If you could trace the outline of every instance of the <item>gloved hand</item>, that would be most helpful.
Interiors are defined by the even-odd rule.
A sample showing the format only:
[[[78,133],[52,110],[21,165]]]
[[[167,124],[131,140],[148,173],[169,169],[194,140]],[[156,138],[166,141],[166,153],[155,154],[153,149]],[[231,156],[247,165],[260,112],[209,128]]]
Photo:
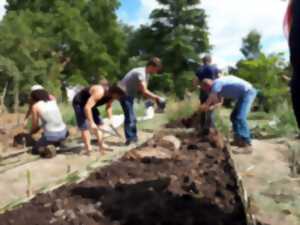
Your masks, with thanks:
[[[166,108],[166,99],[162,97],[159,97],[157,100],[157,104],[158,108],[162,111]]]

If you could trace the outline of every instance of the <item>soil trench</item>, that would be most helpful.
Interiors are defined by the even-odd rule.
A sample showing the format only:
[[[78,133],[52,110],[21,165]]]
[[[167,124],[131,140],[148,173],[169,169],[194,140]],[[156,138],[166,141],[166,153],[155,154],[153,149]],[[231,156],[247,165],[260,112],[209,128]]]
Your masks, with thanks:
[[[181,146],[179,150],[173,150],[164,148],[159,145],[160,135],[142,147],[124,156],[120,161],[113,164],[92,174],[89,178],[81,183],[65,186],[50,193],[39,195],[30,202],[13,211],[0,215],[0,225],[116,225],[246,225],[246,217],[238,191],[237,183],[233,167],[229,162],[229,155],[226,149],[221,150],[211,147],[209,143],[203,142],[197,137],[190,134],[181,134],[176,136],[181,140]],[[150,149],[163,153],[169,157],[162,158],[151,156],[135,157],[139,154]]]

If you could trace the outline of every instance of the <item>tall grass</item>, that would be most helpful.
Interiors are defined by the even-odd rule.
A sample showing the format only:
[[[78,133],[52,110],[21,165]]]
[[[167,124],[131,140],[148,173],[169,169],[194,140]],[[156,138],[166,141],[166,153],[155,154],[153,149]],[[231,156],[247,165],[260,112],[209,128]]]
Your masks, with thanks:
[[[180,101],[175,98],[169,98],[168,100],[168,104],[166,110],[167,118],[170,123],[177,121],[179,118],[183,118],[191,116],[197,110],[199,106],[199,101],[198,96],[194,95],[191,96],[191,97],[184,100]]]
[[[255,136],[259,137],[261,134],[265,134],[265,136],[270,137],[274,137],[289,136],[297,133],[298,127],[297,129],[297,124],[295,118],[294,113],[290,104],[286,101],[278,105],[276,109],[272,113],[271,111],[268,115],[267,121],[263,121],[256,126],[254,130]],[[266,117],[263,118],[266,119]]]
[[[71,103],[60,103],[59,106],[63,119],[66,124],[70,126],[75,126],[76,124],[75,114]]]

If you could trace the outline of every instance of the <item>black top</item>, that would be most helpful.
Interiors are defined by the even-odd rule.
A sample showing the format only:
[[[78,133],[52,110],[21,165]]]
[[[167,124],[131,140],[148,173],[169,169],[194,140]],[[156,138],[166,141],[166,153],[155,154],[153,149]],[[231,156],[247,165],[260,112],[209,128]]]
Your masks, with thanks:
[[[292,1],[292,20],[291,29],[289,37],[290,53],[291,64],[292,64],[294,70],[294,74],[293,79],[295,79],[299,80],[300,78],[300,2],[299,0],[296,0]]]
[[[78,105],[80,105],[82,108],[85,107],[86,104],[91,95],[90,92],[90,88],[92,87],[88,87],[83,89],[78,93],[76,94],[73,100],[73,104]],[[92,108],[96,107],[101,106],[106,104],[112,100],[112,97],[108,95],[107,91],[104,87],[105,91],[104,96],[98,101],[97,101],[95,106]]]
[[[203,81],[205,79],[210,79],[214,80],[218,78],[219,70],[216,66],[212,65],[204,65],[202,66],[197,70],[196,75],[198,77],[199,81]]]

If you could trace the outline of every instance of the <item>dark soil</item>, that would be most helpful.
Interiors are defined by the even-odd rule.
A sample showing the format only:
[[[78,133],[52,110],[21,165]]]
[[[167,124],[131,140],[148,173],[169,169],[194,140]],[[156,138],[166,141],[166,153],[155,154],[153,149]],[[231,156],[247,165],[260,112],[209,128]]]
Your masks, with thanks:
[[[127,156],[118,162],[94,173],[88,179],[81,183],[63,187],[53,192],[37,196],[29,203],[25,204],[20,208],[0,216],[0,225],[46,225],[50,224],[57,225],[246,225],[246,218],[239,195],[235,173],[232,166],[229,162],[229,156],[226,149],[220,150],[210,147],[210,143],[203,143],[197,138],[190,135],[181,135],[182,145],[180,151],[172,151],[172,158],[163,160],[156,158],[133,159]]]
[[[200,113],[197,112],[192,115],[192,116],[185,118],[180,119],[176,121],[173,121],[166,125],[167,128],[194,128],[199,129],[198,125],[200,124]]]
[[[26,133],[22,132],[24,133],[20,133],[14,136],[13,141],[13,146],[15,147],[24,146],[29,147],[33,146],[36,142],[32,137],[30,134]]]

